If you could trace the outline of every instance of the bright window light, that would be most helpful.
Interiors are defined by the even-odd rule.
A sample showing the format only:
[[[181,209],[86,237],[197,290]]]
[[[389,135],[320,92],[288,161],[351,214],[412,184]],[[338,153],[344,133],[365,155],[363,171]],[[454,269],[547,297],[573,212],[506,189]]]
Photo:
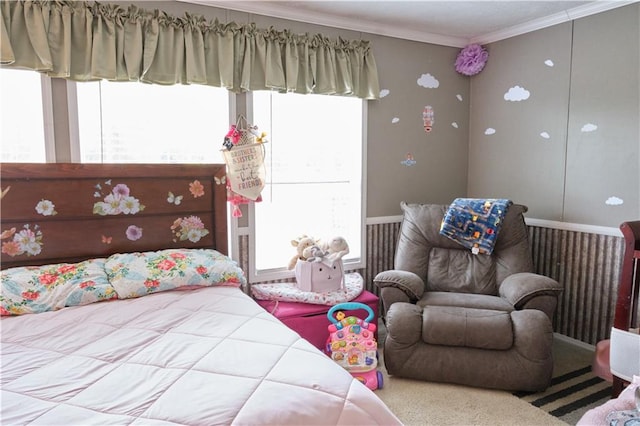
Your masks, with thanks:
[[[360,261],[362,254],[361,243],[363,232],[363,101],[355,98],[321,95],[284,94],[261,91],[253,93],[253,123],[267,133],[266,156],[267,185],[263,191],[263,201],[255,204],[255,241],[253,245],[256,274],[284,270],[295,251],[290,241],[304,234],[317,238],[326,239],[336,236],[343,236],[350,245],[350,254],[343,259],[346,265],[349,261]]]
[[[229,127],[229,94],[226,89],[200,85],[176,85],[166,86],[127,82],[77,82],[78,120],[81,162],[86,163],[222,163],[223,159],[220,152],[221,142]]]
[[[28,70],[18,70],[2,68],[0,72],[0,137],[1,141],[0,150],[0,161],[5,162],[46,162],[46,156],[42,82],[42,74]]]

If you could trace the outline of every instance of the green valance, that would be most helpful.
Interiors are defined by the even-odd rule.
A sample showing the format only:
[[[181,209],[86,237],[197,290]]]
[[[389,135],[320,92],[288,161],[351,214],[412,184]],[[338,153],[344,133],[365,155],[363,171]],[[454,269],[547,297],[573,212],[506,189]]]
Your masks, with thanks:
[[[0,2],[0,62],[3,67],[25,68],[45,73],[50,76],[79,81],[106,79],[113,81],[138,81],[157,84],[199,84],[224,87],[236,93],[254,90],[273,90],[301,93],[331,94],[373,99],[380,97],[376,63],[368,41],[356,40],[330,39],[322,35],[294,34],[287,30],[259,29],[253,24],[242,25],[207,21],[204,17],[185,13],[184,17],[174,17],[160,10],[148,11],[132,5],[125,9],[118,5],[69,1],[20,0]]]

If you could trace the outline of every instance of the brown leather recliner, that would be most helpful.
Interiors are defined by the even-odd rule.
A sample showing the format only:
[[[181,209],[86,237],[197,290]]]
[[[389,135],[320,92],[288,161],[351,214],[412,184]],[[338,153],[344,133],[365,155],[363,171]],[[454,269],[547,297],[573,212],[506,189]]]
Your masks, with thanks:
[[[549,386],[553,369],[552,346],[552,320],[562,286],[553,279],[533,273],[533,264],[523,214],[528,207],[514,204],[509,207],[499,230],[492,254],[474,254],[466,248],[439,233],[448,205],[402,204],[403,216],[393,270],[379,273],[373,280],[380,290],[387,333],[384,345],[384,363],[390,375],[417,379],[515,391],[541,391]]]

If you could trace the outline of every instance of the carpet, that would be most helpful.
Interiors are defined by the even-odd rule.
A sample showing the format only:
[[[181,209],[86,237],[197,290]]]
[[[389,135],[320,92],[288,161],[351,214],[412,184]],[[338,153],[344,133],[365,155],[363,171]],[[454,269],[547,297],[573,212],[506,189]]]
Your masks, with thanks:
[[[551,386],[543,392],[535,393],[515,393],[515,395],[569,424],[575,425],[586,411],[604,403],[611,398],[611,384],[594,375],[591,370],[591,363],[593,355],[593,351],[576,346],[566,341],[555,338],[554,343],[554,352],[555,366]]]
[[[380,364],[378,368],[383,374],[383,388],[374,392],[378,395],[405,425],[532,425],[575,425],[587,410],[606,401],[610,396],[610,384],[602,381],[591,374],[590,367],[593,351],[564,339],[555,338],[553,347],[554,357],[554,369],[552,385],[544,392],[532,394],[515,394],[505,391],[469,387],[451,384],[420,381],[389,376],[384,367],[384,353],[380,349],[379,358]],[[379,344],[382,348],[385,334],[384,325],[380,324]]]
[[[383,373],[383,388],[374,391],[405,426],[452,426],[485,425],[504,426],[525,425],[566,426],[566,423],[508,392],[496,390],[475,388],[451,384],[420,381],[390,376],[389,377],[383,364],[378,369]],[[383,363],[382,353],[379,360]]]

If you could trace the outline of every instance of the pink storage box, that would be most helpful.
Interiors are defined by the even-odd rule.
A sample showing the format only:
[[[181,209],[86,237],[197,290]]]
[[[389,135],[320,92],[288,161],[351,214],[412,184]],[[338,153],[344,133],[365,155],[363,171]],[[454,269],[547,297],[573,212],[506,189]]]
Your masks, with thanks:
[[[259,305],[282,321],[282,322],[316,347],[324,352],[326,342],[329,336],[328,327],[330,322],[326,315],[331,306],[291,302],[280,302],[265,300],[255,300]],[[372,293],[365,290],[356,298],[350,302],[359,302],[367,305],[374,311],[374,317],[373,321],[377,326],[378,316],[378,308],[379,298]],[[360,318],[364,313],[362,309],[353,311],[344,311],[346,316],[354,315]],[[377,331],[375,337],[377,341]]]
[[[336,291],[344,288],[344,282],[343,261],[340,259],[329,264],[322,262],[316,262],[298,261],[295,266],[296,287],[303,291],[319,292],[317,293]]]

